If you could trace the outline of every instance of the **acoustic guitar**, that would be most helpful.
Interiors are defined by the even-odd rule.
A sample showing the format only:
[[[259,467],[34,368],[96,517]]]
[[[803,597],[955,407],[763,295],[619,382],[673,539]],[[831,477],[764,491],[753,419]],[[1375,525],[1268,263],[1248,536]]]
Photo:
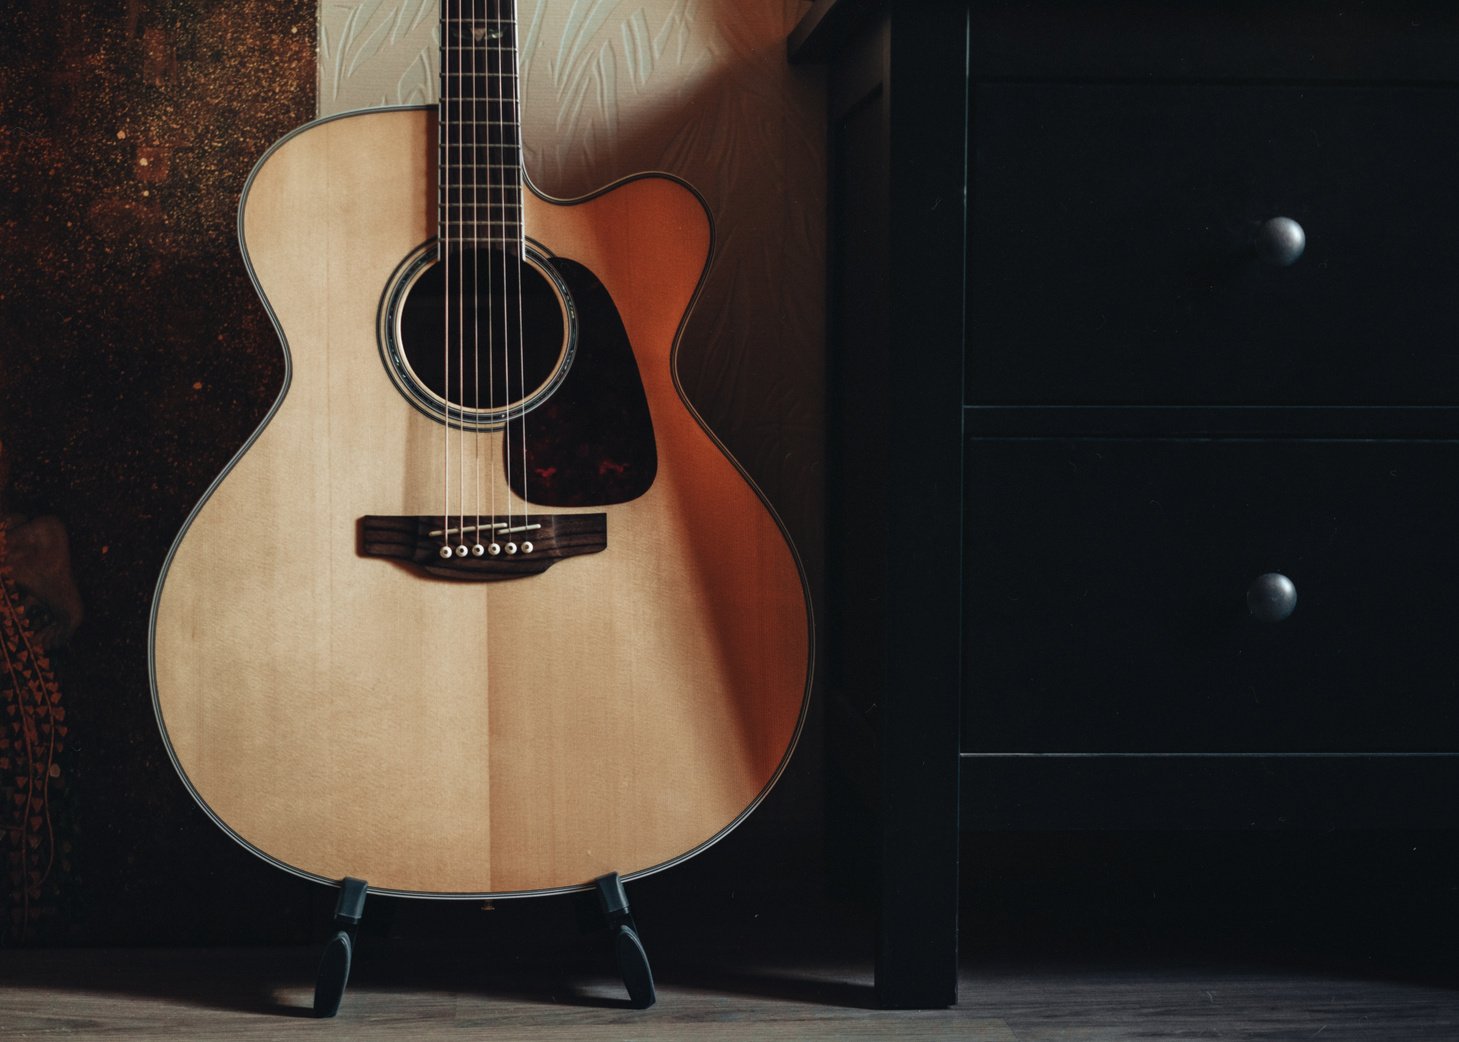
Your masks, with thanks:
[[[747,817],[784,769],[805,715],[813,635],[804,573],[777,515],[687,402],[675,371],[679,338],[708,266],[714,235],[705,201],[673,176],[638,174],[577,200],[553,199],[536,190],[522,170],[514,0],[443,0],[441,101],[437,107],[369,110],[310,123],[272,146],[243,189],[239,226],[244,260],[284,344],[285,381],[267,417],[193,510],[166,561],[152,610],[150,644],[154,704],[167,748],[188,789],[216,823],[247,849],[283,869],[324,883],[363,878],[372,893],[489,898],[582,889],[609,872],[627,879],[660,870],[705,849]]]

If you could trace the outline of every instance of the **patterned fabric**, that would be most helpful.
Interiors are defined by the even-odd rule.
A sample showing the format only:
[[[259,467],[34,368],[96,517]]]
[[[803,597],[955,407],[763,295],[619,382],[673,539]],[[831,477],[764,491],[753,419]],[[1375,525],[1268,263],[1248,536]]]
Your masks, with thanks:
[[[6,918],[1,933],[20,940],[29,936],[35,924],[53,910],[53,872],[58,855],[50,795],[62,776],[58,760],[68,730],[60,691],[48,659],[34,631],[7,562],[8,525],[0,521],[0,667],[0,705],[4,705],[0,725],[0,845],[6,863]]]

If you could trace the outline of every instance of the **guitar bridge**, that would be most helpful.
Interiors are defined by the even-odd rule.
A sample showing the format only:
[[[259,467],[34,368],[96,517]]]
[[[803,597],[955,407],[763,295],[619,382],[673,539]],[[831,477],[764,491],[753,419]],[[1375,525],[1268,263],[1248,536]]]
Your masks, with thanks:
[[[385,516],[364,516],[359,523],[359,552],[364,556],[395,560],[433,576],[468,581],[498,581],[540,574],[561,559],[600,552],[606,548],[606,514],[601,513],[503,516],[499,517]]]

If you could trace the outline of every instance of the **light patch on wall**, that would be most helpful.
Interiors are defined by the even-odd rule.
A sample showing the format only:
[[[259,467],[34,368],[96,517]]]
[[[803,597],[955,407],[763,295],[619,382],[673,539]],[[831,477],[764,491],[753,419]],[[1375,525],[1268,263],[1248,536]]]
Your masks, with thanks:
[[[320,0],[318,30],[319,64],[319,114],[326,115],[362,108],[435,103],[438,87],[438,8],[436,0]]]

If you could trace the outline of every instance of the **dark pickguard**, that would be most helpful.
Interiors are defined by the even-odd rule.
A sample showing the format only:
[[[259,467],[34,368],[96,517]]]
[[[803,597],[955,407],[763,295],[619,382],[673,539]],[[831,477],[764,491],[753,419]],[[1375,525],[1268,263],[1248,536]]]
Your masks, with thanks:
[[[578,332],[576,355],[564,380],[548,400],[522,418],[509,421],[505,451],[512,454],[509,480],[513,490],[528,501],[542,506],[579,507],[622,503],[638,497],[650,487],[656,474],[657,458],[653,427],[637,364],[624,326],[611,297],[594,274],[578,262],[554,257],[551,262],[567,286],[577,310]],[[525,429],[526,472],[520,464]]]

